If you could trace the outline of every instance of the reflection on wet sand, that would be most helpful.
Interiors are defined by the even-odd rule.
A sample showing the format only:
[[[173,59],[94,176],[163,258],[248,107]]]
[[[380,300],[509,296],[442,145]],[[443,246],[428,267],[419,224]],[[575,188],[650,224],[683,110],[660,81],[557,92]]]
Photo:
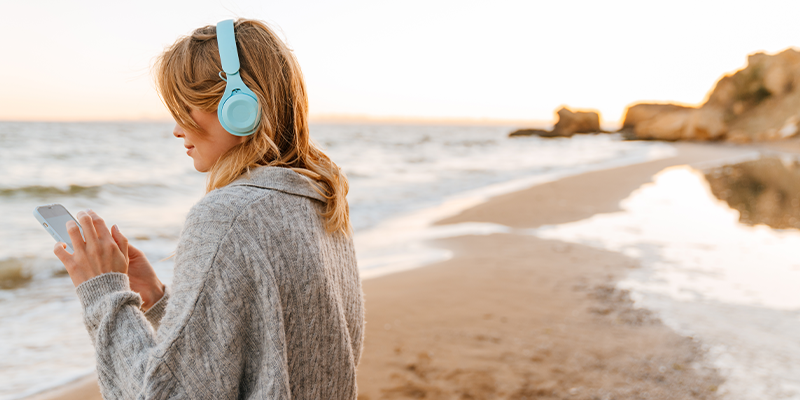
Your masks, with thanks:
[[[779,229],[793,228],[800,229],[800,163],[796,160],[787,160],[773,156],[716,168],[706,173],[706,178],[714,195],[718,198],[727,202],[730,207],[740,212],[740,222],[750,225],[763,224]]]
[[[787,222],[798,213],[791,200],[797,197],[794,186],[797,166],[768,158],[760,161],[738,164],[734,162],[716,171],[696,169],[686,165],[668,168],[655,175],[652,183],[645,184],[620,203],[621,211],[594,215],[584,220],[538,228],[536,235],[541,238],[587,245],[625,254],[641,262],[641,268],[631,270],[628,276],[616,285],[619,290],[629,290],[636,306],[653,311],[668,326],[703,343],[713,364],[725,381],[717,391],[725,399],[800,399],[800,349],[796,337],[800,329],[800,297],[796,294],[800,281],[800,264],[796,256],[800,243],[800,229],[775,229],[762,223],[766,220]],[[742,216],[760,224],[751,227],[739,221]],[[730,205],[717,198],[723,191]],[[750,211],[745,215],[732,207]]]

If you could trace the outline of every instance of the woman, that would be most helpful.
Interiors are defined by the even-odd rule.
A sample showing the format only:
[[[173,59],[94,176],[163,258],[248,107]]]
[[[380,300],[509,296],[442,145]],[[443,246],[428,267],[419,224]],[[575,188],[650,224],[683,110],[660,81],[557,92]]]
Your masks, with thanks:
[[[159,92],[177,123],[173,133],[182,140],[198,171],[208,172],[207,194],[189,213],[176,250],[173,284],[168,289],[159,281],[145,256],[128,242],[115,224],[110,231],[103,220],[91,210],[77,214],[86,242],[74,222],[67,227],[76,250],[70,255],[61,242],[54,249],[75,283],[84,310],[85,322],[96,349],[99,382],[104,398],[259,399],[263,398],[356,399],[355,373],[363,342],[363,309],[362,294],[351,237],[346,198],[348,182],[337,166],[310,141],[307,118],[307,99],[301,71],[291,51],[263,22],[241,19],[229,25],[238,70],[234,70],[222,42],[222,27],[206,26],[181,39],[162,54],[156,68]],[[252,134],[228,129],[232,123],[222,116],[230,95],[248,92],[252,93],[254,109]],[[239,76],[246,89],[224,92]]]

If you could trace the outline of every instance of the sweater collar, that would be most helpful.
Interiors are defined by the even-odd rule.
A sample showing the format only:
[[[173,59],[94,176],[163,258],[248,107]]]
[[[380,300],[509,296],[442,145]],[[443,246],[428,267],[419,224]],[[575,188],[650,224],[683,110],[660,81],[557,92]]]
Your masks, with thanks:
[[[257,168],[252,169],[230,184],[229,186],[248,186],[276,190],[291,194],[311,198],[324,202],[327,200],[314,189],[320,186],[309,178],[298,173],[290,169],[282,167],[261,166]]]

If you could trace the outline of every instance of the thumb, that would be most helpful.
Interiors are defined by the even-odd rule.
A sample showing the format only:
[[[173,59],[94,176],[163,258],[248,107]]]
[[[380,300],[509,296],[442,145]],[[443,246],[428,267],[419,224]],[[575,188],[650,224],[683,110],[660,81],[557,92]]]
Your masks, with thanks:
[[[60,242],[55,245],[54,249],[54,253],[61,262],[66,266],[72,255],[66,250],[66,243]]]
[[[127,263],[129,261],[129,252],[128,239],[123,235],[121,233],[116,223],[112,228],[112,237],[125,258]]]

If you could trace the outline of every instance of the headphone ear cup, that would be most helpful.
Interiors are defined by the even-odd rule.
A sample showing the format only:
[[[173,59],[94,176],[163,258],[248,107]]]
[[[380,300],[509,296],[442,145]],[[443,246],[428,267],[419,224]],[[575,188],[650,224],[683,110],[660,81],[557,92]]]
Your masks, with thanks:
[[[223,98],[223,103],[219,109],[219,119],[222,126],[229,132],[237,136],[246,136],[254,133],[255,128],[258,124],[260,115],[260,111],[257,100],[247,94],[241,93],[237,93],[224,100]]]

